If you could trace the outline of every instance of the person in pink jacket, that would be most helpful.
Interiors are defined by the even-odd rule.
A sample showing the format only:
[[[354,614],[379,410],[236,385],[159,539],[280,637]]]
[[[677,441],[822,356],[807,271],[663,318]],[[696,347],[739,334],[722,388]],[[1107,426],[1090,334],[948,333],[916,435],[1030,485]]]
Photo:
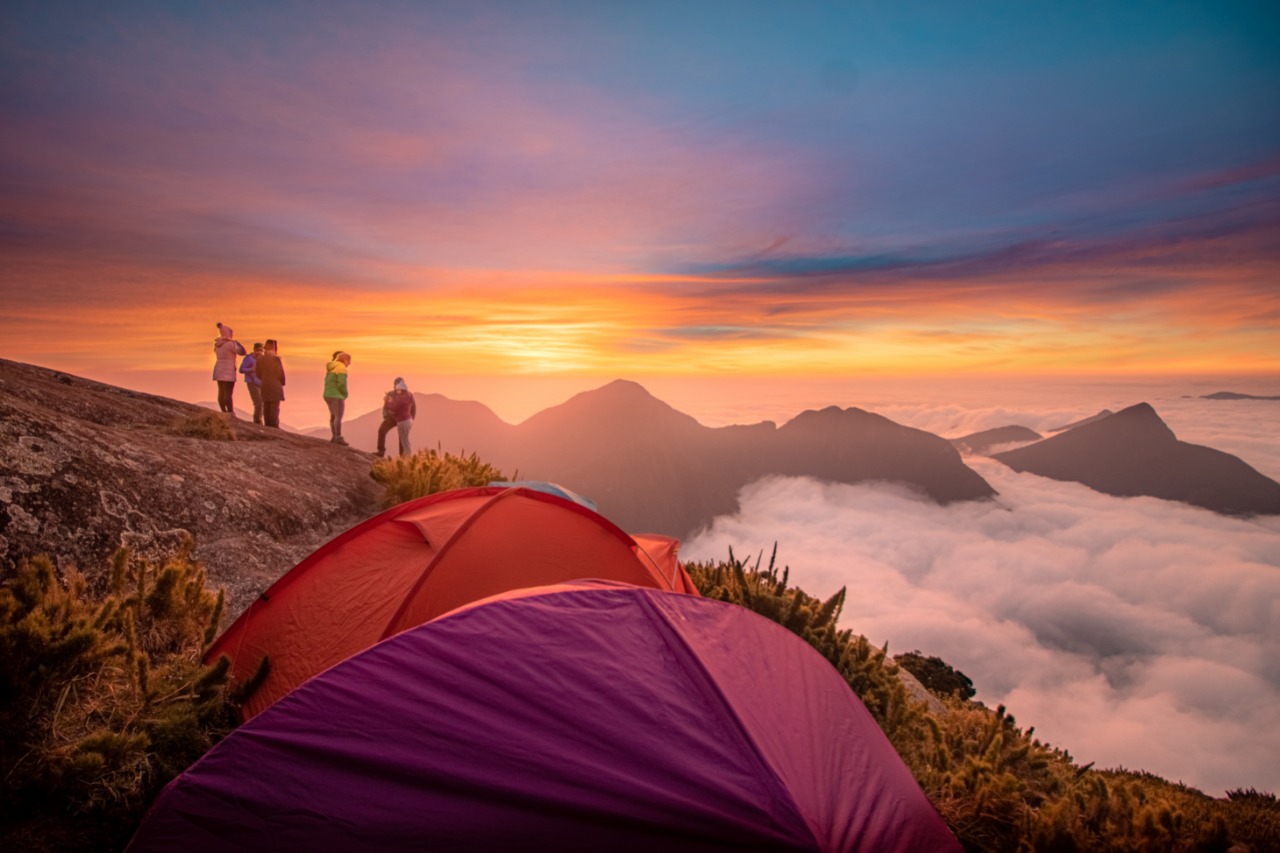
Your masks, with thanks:
[[[234,414],[232,398],[237,371],[237,357],[246,355],[246,349],[234,339],[232,328],[218,322],[219,337],[214,340],[215,364],[212,377],[218,385],[218,404],[222,412]]]

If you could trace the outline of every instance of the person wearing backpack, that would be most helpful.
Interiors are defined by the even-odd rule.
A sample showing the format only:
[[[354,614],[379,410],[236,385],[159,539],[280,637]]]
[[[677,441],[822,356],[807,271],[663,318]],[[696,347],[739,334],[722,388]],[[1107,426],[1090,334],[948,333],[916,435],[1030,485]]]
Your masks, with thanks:
[[[383,412],[383,421],[379,428],[378,435],[377,456],[382,457],[386,455],[385,446],[386,436],[392,428],[397,429],[399,442],[399,455],[403,456],[412,454],[409,436],[416,414],[416,402],[404,379],[397,376],[393,390],[384,395]]]

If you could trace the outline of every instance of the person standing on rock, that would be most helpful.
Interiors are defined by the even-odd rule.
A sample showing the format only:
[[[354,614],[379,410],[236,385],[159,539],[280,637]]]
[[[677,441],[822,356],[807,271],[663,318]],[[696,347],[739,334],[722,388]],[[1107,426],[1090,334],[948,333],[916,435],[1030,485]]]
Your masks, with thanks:
[[[378,436],[377,457],[385,456],[385,443],[387,433],[393,428],[397,429],[399,442],[399,455],[404,456],[412,453],[409,436],[416,414],[416,402],[403,378],[396,377],[393,390],[384,395],[383,421],[379,428]]]
[[[246,355],[246,351],[242,345],[234,339],[232,329],[218,321],[219,337],[214,340],[215,364],[212,377],[218,385],[218,402],[221,412],[234,414],[232,399],[237,370],[236,357]]]
[[[253,403],[253,423],[262,424],[262,414],[263,406],[261,392],[261,382],[256,375],[256,359],[262,355],[264,350],[263,344],[259,342],[254,344],[252,352],[243,359],[239,370],[244,376],[244,380]]]
[[[284,399],[285,374],[282,362],[278,355],[278,342],[273,339],[267,339],[263,354],[255,359],[255,373],[261,384],[264,423],[268,427],[279,428],[279,414],[280,404]]]
[[[341,435],[342,422],[348,390],[347,386],[348,370],[351,360],[351,355],[338,350],[326,367],[326,372],[323,396],[330,412],[331,442],[342,445],[349,444]]]

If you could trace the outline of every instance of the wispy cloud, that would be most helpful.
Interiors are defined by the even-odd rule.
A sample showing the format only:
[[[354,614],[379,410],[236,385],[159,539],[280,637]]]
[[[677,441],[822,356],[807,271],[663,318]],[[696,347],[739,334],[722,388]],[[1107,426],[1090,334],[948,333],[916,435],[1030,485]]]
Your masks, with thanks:
[[[363,345],[366,356],[446,375],[537,370],[604,374],[783,373],[1280,370],[1276,182],[1275,57],[1259,37],[1274,21],[1260,12],[1192,2],[1153,19],[1145,9],[1062,12],[1051,5],[955,12],[836,4],[782,10],[759,3],[740,15],[718,6],[584,4],[383,4],[356,13],[345,3],[111,5],[11,2],[0,32],[0,91],[6,110],[0,141],[0,328],[29,359],[85,372],[97,362],[166,362],[204,378],[199,348],[175,352],[175,340],[203,341],[209,315],[286,335],[306,353]]]

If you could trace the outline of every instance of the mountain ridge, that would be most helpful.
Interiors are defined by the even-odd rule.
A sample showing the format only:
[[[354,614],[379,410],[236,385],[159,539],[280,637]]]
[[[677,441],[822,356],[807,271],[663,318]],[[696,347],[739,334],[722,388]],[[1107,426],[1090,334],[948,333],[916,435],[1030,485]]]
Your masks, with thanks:
[[[996,491],[962,461],[957,451],[941,438],[860,409],[832,407],[802,412],[779,427],[769,420],[755,424],[708,427],[656,397],[637,382],[615,380],[536,413],[517,425],[507,424],[481,403],[460,403],[433,395],[417,394],[418,417],[410,437],[414,449],[437,448],[454,453],[473,452],[513,477],[551,480],[597,501],[601,512],[628,531],[658,533],[685,539],[719,515],[736,512],[738,491],[751,482],[767,475],[804,476],[844,483],[900,481],[930,499],[944,503],[993,497]],[[344,436],[355,447],[372,451],[380,414],[374,412],[344,424]],[[395,454],[394,436],[387,451]]]
[[[1058,480],[1078,482],[1104,493],[1120,497],[1148,496],[1178,501],[1228,515],[1280,514],[1280,485],[1233,455],[1211,448],[1180,441],[1151,405],[1143,402],[1029,445],[993,455],[995,459],[1020,472],[1028,472]]]

